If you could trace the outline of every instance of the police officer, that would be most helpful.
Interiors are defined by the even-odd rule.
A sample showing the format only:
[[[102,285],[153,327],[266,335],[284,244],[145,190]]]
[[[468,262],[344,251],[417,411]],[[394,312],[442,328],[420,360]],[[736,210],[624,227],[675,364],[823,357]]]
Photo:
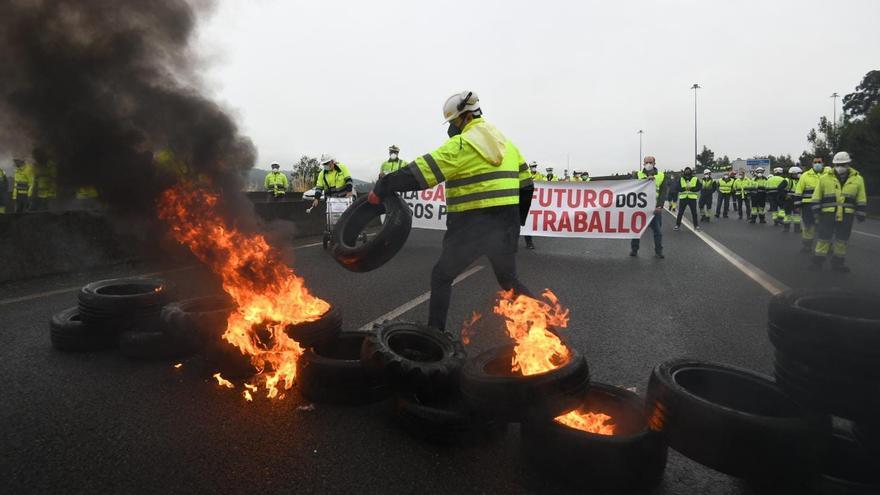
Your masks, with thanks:
[[[448,140],[436,150],[419,157],[398,172],[379,179],[369,197],[370,202],[376,204],[388,193],[431,188],[442,182],[446,182],[447,228],[440,257],[432,272],[428,325],[441,330],[445,330],[453,280],[481,255],[487,255],[501,288],[531,297],[529,290],[517,279],[515,258],[520,228],[525,222],[533,193],[533,183],[525,161],[516,147],[496,128],[484,120],[478,97],[473,91],[466,91],[451,96],[444,105],[443,114],[448,124]]]
[[[860,222],[865,221],[867,202],[864,181],[861,175],[851,167],[851,159],[847,151],[842,151],[835,154],[833,160],[833,171],[821,175],[812,196],[812,209],[817,213],[818,235],[811,269],[820,270],[830,250],[832,254],[831,266],[833,270],[841,272],[851,271],[844,263],[847,245],[851,232],[854,218]]]
[[[731,200],[733,196],[733,185],[735,180],[733,171],[723,176],[717,181],[718,197],[718,202],[715,213],[715,219],[719,218],[722,212],[722,203],[723,205],[723,218],[728,218],[728,214]]]
[[[749,185],[749,189],[751,196],[751,214],[748,222],[754,224],[758,218],[761,224],[766,223],[767,180],[764,174],[765,170],[762,166],[755,169],[755,174]]]
[[[680,230],[681,221],[686,208],[690,208],[694,227],[697,231],[701,230],[697,215],[697,199],[701,189],[701,183],[693,173],[692,168],[688,166],[684,168],[682,175],[679,181],[678,204],[678,211],[676,223],[674,230]]]
[[[322,154],[320,161],[322,168],[318,175],[315,188],[316,190],[315,198],[312,204],[312,208],[317,206],[322,196],[331,197],[349,197],[354,195],[352,178],[346,166],[337,162],[331,154]]]
[[[816,225],[815,214],[812,208],[812,196],[822,174],[827,172],[824,168],[823,157],[815,157],[812,162],[812,167],[800,176],[795,189],[795,207],[800,209],[801,221],[802,227],[801,231],[802,241],[801,253],[808,254],[813,252],[813,243],[815,236]]]
[[[656,258],[661,259],[665,258],[663,253],[662,236],[662,210],[667,191],[667,185],[665,174],[656,168],[656,162],[654,156],[648,155],[643,159],[643,169],[637,173],[637,178],[644,180],[654,180],[656,191],[656,202],[653,216],[649,226],[653,233],[654,246]],[[635,238],[631,240],[631,249],[630,256],[637,257],[640,244],[640,238]]]
[[[271,200],[280,200],[284,198],[289,184],[286,175],[280,172],[280,165],[277,163],[271,163],[271,171],[266,176],[264,180],[264,186]]]
[[[395,145],[389,146],[389,159],[381,164],[380,169],[379,178],[383,177],[383,176],[396,171],[407,164],[399,156],[399,148]]]
[[[699,208],[701,216],[699,220],[709,222],[712,209],[712,202],[714,194],[717,188],[717,183],[711,176],[711,171],[705,168],[700,184]]]

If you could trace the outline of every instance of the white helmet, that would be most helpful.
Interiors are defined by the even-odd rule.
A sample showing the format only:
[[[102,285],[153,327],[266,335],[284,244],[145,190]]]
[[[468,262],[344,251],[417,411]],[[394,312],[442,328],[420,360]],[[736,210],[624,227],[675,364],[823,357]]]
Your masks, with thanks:
[[[332,161],[335,162],[335,158],[332,154],[326,153],[327,154],[322,154],[320,160],[320,164],[323,165]]]
[[[762,167],[757,167],[755,170],[756,173],[762,173],[766,170]]]
[[[773,169],[773,173],[776,174],[780,174],[784,172],[784,169],[781,167],[774,167]]]
[[[706,175],[710,175],[711,173],[712,172],[708,169],[704,169],[703,174]]]
[[[800,174],[802,173],[802,169],[800,167],[796,166],[791,166],[788,172],[791,175]]]
[[[547,167],[544,169],[548,172],[553,172],[554,168],[552,167]]]
[[[835,154],[833,158],[833,164],[837,165],[838,164],[848,164],[852,161],[848,152],[842,151]]]
[[[470,111],[480,113],[479,99],[476,93],[472,91],[464,91],[456,94],[449,97],[444,104],[443,111],[444,121],[448,122],[458,117],[463,113]]]

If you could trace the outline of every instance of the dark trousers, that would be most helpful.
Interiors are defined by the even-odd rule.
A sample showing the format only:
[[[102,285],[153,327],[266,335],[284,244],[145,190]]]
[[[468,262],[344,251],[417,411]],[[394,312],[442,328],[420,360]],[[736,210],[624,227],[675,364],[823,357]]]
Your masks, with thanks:
[[[684,214],[686,208],[690,208],[692,216],[693,227],[697,227],[699,225],[697,213],[697,199],[687,198],[689,199],[679,199],[679,210],[677,216],[676,225],[679,226],[681,225],[681,221]]]
[[[662,214],[654,214],[649,226],[653,232],[653,236],[655,253],[662,254],[663,249],[662,242]],[[640,247],[640,238],[635,238],[631,240],[631,250],[637,252]]]
[[[737,196],[735,204],[738,206],[735,209],[739,212],[739,218],[748,217],[750,216],[751,204],[750,198],[747,194],[746,196]]]
[[[765,217],[765,210],[767,195],[763,192],[758,192],[753,195],[751,203],[751,211],[750,220],[755,220],[759,215],[763,224]]]
[[[29,198],[25,195],[19,195],[14,201],[14,213],[23,213],[29,210]]]
[[[730,206],[731,195],[719,193],[719,196],[715,214],[716,218],[720,216],[722,212],[722,204],[723,206],[723,216],[728,217],[729,210]]]
[[[769,206],[768,210],[771,214],[771,219],[776,219],[776,215],[778,210],[780,210],[782,206],[778,192],[771,192],[767,194],[767,202]]]
[[[532,236],[526,235],[525,237],[524,235],[525,242],[527,246],[532,245],[533,245],[533,240]]]
[[[486,212],[459,214],[460,218],[449,217],[441,255],[432,271],[431,278],[431,295],[429,305],[428,325],[441,330],[446,330],[446,321],[451,299],[451,287],[454,279],[475,261],[483,255],[487,256],[500,286],[505,290],[513,290],[515,294],[520,294],[533,297],[531,293],[518,279],[516,269],[516,255],[519,232],[519,211],[517,206],[488,208]]]
[[[705,194],[701,193],[699,200],[699,209],[701,214],[707,216],[711,213],[713,201],[713,196],[711,193]]]

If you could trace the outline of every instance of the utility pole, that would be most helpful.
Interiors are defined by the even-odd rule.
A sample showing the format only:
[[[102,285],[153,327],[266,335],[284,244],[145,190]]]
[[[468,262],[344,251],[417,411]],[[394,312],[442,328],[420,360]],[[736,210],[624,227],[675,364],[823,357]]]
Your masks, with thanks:
[[[643,166],[642,145],[642,136],[644,133],[644,131],[640,129],[638,132],[639,136],[639,164],[637,170],[641,170],[642,164]]]
[[[696,83],[690,88],[694,90],[694,168],[696,171],[697,165],[697,157],[698,153],[697,134],[697,90],[702,88]]]
[[[833,110],[832,131],[832,135],[830,140],[835,142],[828,142],[831,146],[833,152],[836,148],[837,135],[836,130],[836,101],[839,96],[837,92],[834,92],[830,97],[833,101]]]

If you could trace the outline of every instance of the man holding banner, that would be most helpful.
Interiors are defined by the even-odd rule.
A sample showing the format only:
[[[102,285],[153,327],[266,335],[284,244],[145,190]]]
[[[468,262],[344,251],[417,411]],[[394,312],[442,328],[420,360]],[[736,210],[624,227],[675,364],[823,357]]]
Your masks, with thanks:
[[[472,90],[452,95],[445,103],[443,111],[448,127],[449,139],[439,148],[414,160],[409,165],[379,179],[369,197],[371,203],[378,204],[386,194],[429,189],[445,182],[446,231],[440,258],[432,270],[428,325],[444,332],[450,300],[452,281],[483,254],[488,257],[499,284],[503,289],[530,296],[530,291],[517,279],[515,258],[520,230],[527,217],[533,196],[533,181],[525,161],[516,147],[493,126],[484,120],[477,95]]]
[[[653,216],[649,225],[653,233],[655,253],[655,257],[659,259],[665,258],[663,253],[662,236],[662,215],[664,199],[666,198],[667,190],[665,174],[656,169],[656,162],[653,156],[648,155],[644,157],[643,170],[638,172],[638,178],[644,180],[653,180],[656,188],[656,198],[654,212]],[[640,244],[640,238],[636,237],[631,240],[631,249],[630,256],[637,257]]]

